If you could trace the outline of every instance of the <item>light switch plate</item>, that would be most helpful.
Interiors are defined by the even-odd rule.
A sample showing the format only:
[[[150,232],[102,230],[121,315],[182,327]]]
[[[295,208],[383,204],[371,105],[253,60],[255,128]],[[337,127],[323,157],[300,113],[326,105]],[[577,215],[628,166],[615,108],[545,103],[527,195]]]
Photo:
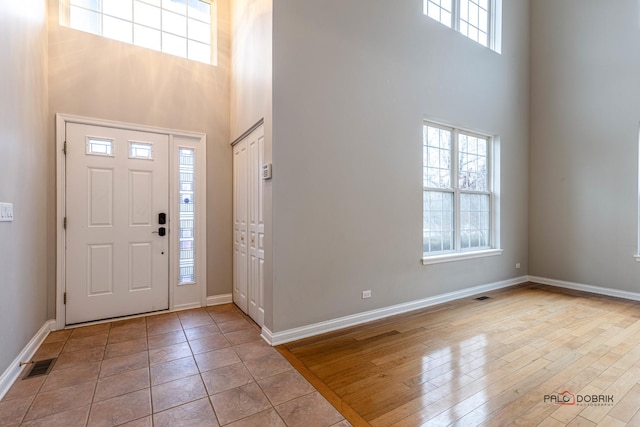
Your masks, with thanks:
[[[13,220],[13,204],[11,203],[0,203],[0,222],[12,222]]]

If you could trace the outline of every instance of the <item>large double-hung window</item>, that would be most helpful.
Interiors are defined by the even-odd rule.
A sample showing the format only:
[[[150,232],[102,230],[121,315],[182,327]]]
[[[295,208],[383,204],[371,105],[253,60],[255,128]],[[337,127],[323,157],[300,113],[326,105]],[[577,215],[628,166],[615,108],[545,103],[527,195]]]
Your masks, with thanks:
[[[492,137],[432,123],[425,123],[423,127],[423,258],[425,262],[436,260],[474,257],[480,254],[494,254],[496,246],[494,228],[492,180]]]
[[[215,55],[212,49],[215,27],[213,0],[60,0],[61,8],[61,23],[72,28],[128,43],[209,64],[215,64]]]

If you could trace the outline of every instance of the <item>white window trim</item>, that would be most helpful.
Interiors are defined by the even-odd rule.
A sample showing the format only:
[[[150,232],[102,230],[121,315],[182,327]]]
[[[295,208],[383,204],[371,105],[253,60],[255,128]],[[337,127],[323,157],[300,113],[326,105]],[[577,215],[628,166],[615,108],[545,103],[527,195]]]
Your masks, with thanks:
[[[637,240],[637,249],[636,254],[632,255],[637,262],[640,262],[640,215],[639,213],[638,217]],[[640,154],[639,150],[638,161],[638,198],[638,211],[640,214]],[[640,147],[640,130],[638,136],[638,147]]]
[[[449,124],[438,121],[425,117],[421,126],[428,125],[447,129],[452,132],[452,167],[457,170],[457,164],[453,165],[453,161],[457,163],[458,149],[457,139],[459,132],[488,138],[488,148],[487,160],[489,167],[488,183],[490,196],[490,232],[489,241],[490,247],[475,250],[471,249],[442,252],[431,255],[423,252],[422,265],[429,265],[501,255],[504,251],[500,244],[500,173],[499,169],[500,161],[500,138],[496,135]],[[454,232],[459,220],[459,210],[454,206]],[[460,238],[458,231],[455,237],[454,244],[459,248]],[[457,177],[452,169],[452,182]],[[422,194],[430,188],[423,186]],[[461,191],[457,189],[450,189],[456,194]],[[640,252],[637,259],[640,263]],[[458,202],[454,196],[454,204]]]
[[[487,48],[501,55],[502,43],[502,0],[489,0],[489,7],[488,11],[489,17],[487,39]],[[460,7],[459,0],[452,0],[452,19],[451,26],[448,26],[430,17],[425,13],[422,14],[431,20],[435,21],[455,31],[464,37],[484,47],[485,46],[464,34],[460,31],[459,12]],[[423,0],[423,12],[425,10],[425,5],[428,0]]]
[[[209,25],[210,29],[209,45],[210,53],[210,58],[209,63],[189,58],[187,49],[187,56],[176,55],[161,49],[160,50],[152,49],[138,45],[133,42],[120,42],[141,48],[152,50],[161,53],[208,65],[218,66],[217,51],[217,32],[218,25],[217,16],[218,12],[217,10],[218,6],[215,0],[200,0],[211,5],[211,13]],[[59,6],[58,21],[60,25],[79,31],[86,31],[70,26],[70,0],[59,0]],[[199,43],[206,44],[198,40],[191,39],[187,36],[179,36],[168,31],[147,26],[147,25],[134,21],[132,16],[132,21],[121,20],[131,22],[133,26],[138,25],[147,28],[158,30],[162,33],[173,35],[184,38],[188,41],[191,40]],[[90,32],[88,33],[113,41],[117,41],[101,34],[97,34]],[[99,11],[100,17],[107,16],[111,16]],[[206,23],[196,18],[191,18],[199,22]],[[166,10],[161,5],[160,10]],[[117,20],[122,18],[115,17]],[[189,19],[188,15],[184,16]]]
[[[462,252],[450,253],[440,255],[428,256],[423,257],[422,262],[423,265],[428,265],[442,263],[465,260],[479,258],[501,255],[504,251],[501,249],[485,249],[483,250]]]

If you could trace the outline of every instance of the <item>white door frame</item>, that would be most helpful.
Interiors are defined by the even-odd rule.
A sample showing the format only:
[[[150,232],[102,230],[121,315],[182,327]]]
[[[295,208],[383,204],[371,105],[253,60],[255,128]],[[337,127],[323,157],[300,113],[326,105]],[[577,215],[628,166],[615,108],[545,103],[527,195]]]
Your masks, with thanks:
[[[56,197],[57,201],[56,250],[56,329],[65,329],[66,309],[64,299],[66,276],[66,231],[64,227],[64,220],[66,213],[66,197],[65,193],[66,181],[66,157],[64,153],[66,136],[66,123],[74,123],[169,135],[169,184],[170,212],[169,218],[177,223],[178,206],[175,202],[179,199],[178,188],[177,154],[179,148],[193,148],[196,154],[195,165],[196,204],[195,208],[196,222],[196,235],[201,237],[195,242],[195,284],[178,285],[178,239],[174,237],[170,240],[169,263],[169,311],[207,306],[206,257],[206,134],[199,133],[78,116],[63,114],[56,114]]]

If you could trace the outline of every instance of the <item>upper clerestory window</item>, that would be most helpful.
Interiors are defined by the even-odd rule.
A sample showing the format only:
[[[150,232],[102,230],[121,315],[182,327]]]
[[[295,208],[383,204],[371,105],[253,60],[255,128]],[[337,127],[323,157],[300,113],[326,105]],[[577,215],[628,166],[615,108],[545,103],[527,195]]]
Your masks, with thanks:
[[[424,14],[453,29],[482,45],[500,53],[501,19],[501,0],[423,0]]]
[[[208,64],[215,64],[215,5],[212,0],[60,0],[61,8],[60,20],[62,25],[108,38]]]

